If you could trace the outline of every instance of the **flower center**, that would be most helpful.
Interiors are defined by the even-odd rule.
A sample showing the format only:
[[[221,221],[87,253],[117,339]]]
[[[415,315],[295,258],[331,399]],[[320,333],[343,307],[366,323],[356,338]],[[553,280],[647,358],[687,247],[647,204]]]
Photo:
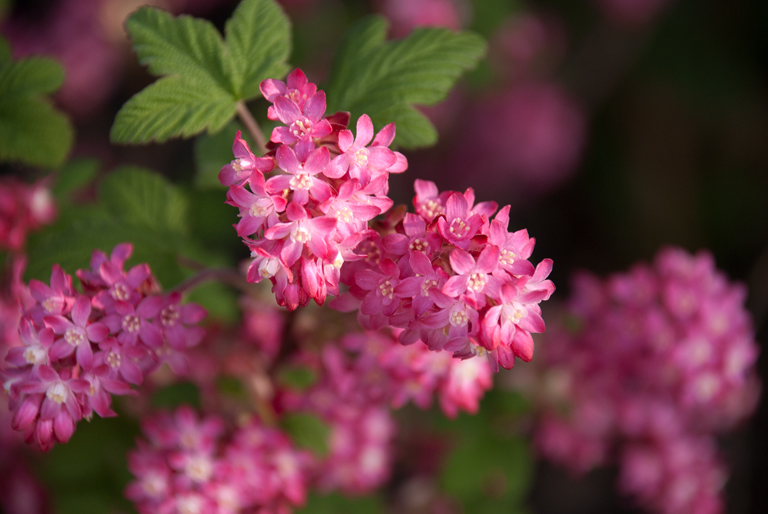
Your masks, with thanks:
[[[305,138],[311,131],[313,126],[313,122],[305,117],[302,117],[293,123],[290,130],[293,135],[299,139]]]
[[[299,225],[291,232],[291,239],[296,242],[298,242],[302,244],[306,244],[310,239],[310,233],[307,229],[300,225]]]
[[[164,326],[174,326],[179,318],[180,318],[180,314],[176,305],[170,305],[161,310],[161,321]]]
[[[46,353],[45,349],[38,346],[36,347],[30,347],[26,349],[24,353],[24,357],[27,363],[32,364],[38,364],[44,361]]]
[[[312,180],[309,174],[305,173],[299,173],[292,178],[289,183],[291,189],[296,190],[309,190],[312,186]]]
[[[437,279],[426,279],[423,283],[421,287],[421,291],[423,296],[427,297],[431,296],[429,292],[431,288],[436,287],[438,286],[438,282]]]
[[[139,317],[135,315],[126,315],[122,322],[122,328],[128,332],[134,333],[139,331],[141,327],[141,321]]]
[[[199,456],[191,457],[185,468],[185,473],[193,480],[199,482],[204,482],[208,480],[212,473],[212,467],[210,462],[207,458]]]
[[[475,292],[480,292],[485,286],[488,280],[488,276],[484,273],[474,272],[470,274],[468,284],[468,288]]]
[[[431,220],[436,216],[443,213],[443,207],[436,201],[430,199],[422,204],[420,207],[421,214]]]
[[[344,223],[348,223],[353,222],[354,216],[351,210],[348,206],[344,206],[343,208],[337,211],[337,216],[336,216],[338,220]]]
[[[262,217],[266,216],[268,210],[257,203],[255,203],[250,206],[249,213],[252,217]]]
[[[54,310],[56,309],[57,303],[53,298],[48,298],[42,302],[42,306],[46,311],[50,313],[55,311]]]
[[[50,387],[47,391],[46,394],[47,399],[54,402],[58,404],[62,404],[66,401],[68,394],[68,389],[63,383],[59,382]]]
[[[110,351],[105,360],[106,360],[107,364],[112,368],[120,368],[122,356],[120,354]]]
[[[66,342],[73,346],[77,346],[84,342],[86,338],[81,329],[77,327],[73,327],[68,329],[65,333],[64,338]]]
[[[379,285],[379,292],[381,296],[386,297],[393,300],[394,287],[389,279],[388,279]]]
[[[451,233],[458,237],[465,237],[469,230],[469,226],[465,223],[463,219],[456,217],[451,223],[449,230]]]
[[[515,253],[506,249],[502,249],[500,253],[500,262],[505,265],[511,265],[515,262],[516,255]]]
[[[464,308],[459,308],[450,313],[449,321],[452,326],[466,326],[469,320],[468,314],[466,312]]]
[[[409,249],[412,251],[423,252],[429,246],[426,241],[419,238],[415,238],[409,245]]]
[[[124,283],[121,282],[114,284],[111,293],[113,299],[121,301],[125,301],[129,300],[130,296],[130,292],[127,286]]]
[[[352,159],[357,165],[361,167],[365,167],[368,165],[369,155],[369,151],[365,148],[361,148],[354,153]]]

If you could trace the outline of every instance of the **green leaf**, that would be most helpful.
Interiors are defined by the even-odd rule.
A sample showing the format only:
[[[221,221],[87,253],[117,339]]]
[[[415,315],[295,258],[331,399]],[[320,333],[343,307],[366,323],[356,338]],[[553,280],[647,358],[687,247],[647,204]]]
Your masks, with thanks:
[[[53,187],[53,193],[59,203],[64,204],[71,202],[71,195],[94,180],[98,173],[100,165],[98,159],[86,158],[80,158],[69,161],[55,176],[55,183]]]
[[[337,493],[334,493],[324,496],[314,493],[310,495],[307,505],[301,509],[297,510],[297,514],[380,514],[385,512],[384,504],[378,496],[359,497],[343,496]]]
[[[227,91],[231,89],[225,66],[223,41],[220,34],[211,22],[186,15],[175,17],[166,11],[151,7],[141,7],[126,20],[126,29],[132,39],[133,47],[141,64],[148,66],[148,71],[154,75],[178,75],[198,82],[202,85],[209,84]]]
[[[130,262],[145,262],[149,264],[154,274],[165,287],[170,287],[183,280],[184,275],[178,263],[178,257],[185,240],[188,225],[187,204],[185,196],[161,176],[141,168],[124,167],[116,170],[105,179],[101,185],[98,206],[75,209],[59,223],[46,229],[39,237],[30,242],[27,277],[47,281],[53,264],[58,262],[67,273],[73,273],[76,269],[88,267],[92,251],[97,248],[109,253],[116,244],[130,241],[134,246],[134,254]]]
[[[346,110],[351,112],[353,120],[366,112],[378,128],[393,121],[397,124],[397,144],[411,148],[435,144],[438,134],[426,117],[414,109],[414,105],[429,106],[443,100],[463,72],[474,67],[485,52],[485,41],[478,35],[466,32],[458,33],[446,29],[426,28],[418,29],[405,39],[386,42],[387,22],[382,18],[373,15],[358,22],[347,33],[336,56],[330,81],[326,89],[329,111]]]
[[[229,93],[219,88],[177,76],[160,79],[132,97],[119,111],[110,134],[111,140],[116,143],[146,143],[151,141],[162,142],[172,137],[190,137],[203,131],[216,132],[234,116],[237,106],[235,98]]]
[[[53,60],[45,58],[29,58],[14,62],[10,62],[10,48],[3,42],[0,52],[0,161],[16,161],[35,166],[57,166],[63,162],[73,142],[73,131],[68,119],[54,108],[44,94],[56,91],[61,85],[64,77],[62,68]]]
[[[285,366],[279,370],[277,378],[280,385],[301,391],[306,390],[317,382],[318,377],[316,372],[310,368],[302,366]]]
[[[211,282],[196,287],[187,295],[186,300],[190,302],[198,303],[206,309],[208,313],[207,320],[216,320],[228,323],[233,324],[239,319],[240,309],[238,302],[239,296],[237,292],[221,283]]]
[[[29,261],[25,277],[48,282],[53,264],[58,263],[66,272],[73,274],[77,269],[84,268],[88,269],[92,250],[97,249],[109,253],[115,245],[124,242],[131,242],[135,248],[130,263],[146,262],[163,286],[170,287],[183,280],[184,276],[178,264],[178,245],[173,234],[156,231],[146,227],[115,219],[102,209],[87,210],[88,217],[75,220],[65,227],[53,226],[47,229],[35,245],[30,244]]]
[[[328,441],[330,434],[330,427],[319,418],[311,414],[295,413],[284,416],[282,420],[282,427],[291,437],[294,443],[299,447],[308,449],[320,456],[326,455],[328,451]]]
[[[185,197],[162,176],[145,169],[137,167],[124,166],[111,173],[101,185],[99,196],[100,201],[112,214],[133,224],[145,225],[157,231],[166,231],[181,235],[187,230],[187,206]]]
[[[32,57],[8,64],[4,67],[0,76],[0,94],[4,103],[18,97],[41,93],[53,93],[61,87],[64,79],[64,72],[60,65],[53,59]]]
[[[166,387],[156,392],[151,399],[151,406],[156,407],[174,408],[182,405],[190,405],[198,410],[200,406],[199,390],[196,385],[190,382],[180,382]]]
[[[67,118],[52,107],[47,101],[29,96],[19,97],[12,101],[6,101],[0,92],[0,161],[13,161],[41,167],[57,166],[63,162],[71,147],[74,137],[72,128]]]
[[[243,0],[226,24],[226,46],[232,59],[233,71],[232,80],[237,96],[242,99],[248,99],[259,95],[259,83],[268,78],[282,78],[288,71],[287,61],[291,51],[291,37],[289,20],[278,5],[273,0]]]
[[[259,94],[258,84],[267,77],[283,77],[287,70],[286,60],[290,52],[290,29],[288,20],[273,0],[244,0],[227,23],[227,43],[209,21],[185,15],[175,17],[159,8],[143,7],[130,16],[126,25],[140,63],[147,65],[150,73],[162,77],[131,98],[118,112],[110,134],[112,142],[138,144],[153,141],[161,142],[173,137],[189,137],[205,131],[216,133],[235,115],[238,103]]]

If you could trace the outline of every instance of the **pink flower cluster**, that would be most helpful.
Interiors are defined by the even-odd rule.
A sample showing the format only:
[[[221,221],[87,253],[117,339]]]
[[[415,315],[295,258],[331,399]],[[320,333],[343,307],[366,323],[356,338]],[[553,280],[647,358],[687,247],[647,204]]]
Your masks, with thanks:
[[[306,498],[307,469],[312,460],[308,453],[294,449],[286,435],[277,429],[266,427],[254,420],[239,428],[227,440],[221,440],[225,427],[222,420],[214,416],[199,420],[190,407],[179,407],[174,414],[161,413],[143,422],[143,432],[150,442],[138,441],[138,448],[128,454],[128,468],[137,478],[126,487],[125,495],[136,504],[138,512],[144,514],[234,514],[242,512],[257,512],[261,514],[285,514],[291,512],[291,507],[303,504]]]
[[[302,358],[320,377],[317,383],[306,391],[285,390],[281,392],[281,406],[288,411],[308,411],[316,414],[332,427],[329,455],[319,463],[318,486],[324,490],[339,489],[347,493],[366,493],[383,484],[390,477],[393,441],[396,428],[388,407],[400,408],[410,400],[423,409],[429,407],[436,395],[444,412],[453,418],[460,410],[477,413],[479,401],[492,384],[492,372],[486,360],[458,361],[445,352],[430,352],[424,344],[403,346],[398,343],[394,334],[367,332],[345,336],[339,346],[331,344],[324,346],[321,355],[315,359],[306,353]]]
[[[52,222],[56,216],[56,208],[46,180],[41,180],[30,186],[13,178],[3,178],[0,182],[0,249],[15,251],[23,250],[29,231],[37,229],[41,226]]]
[[[288,77],[286,83],[272,79],[266,80],[260,86],[264,97],[273,104],[267,116],[283,123],[272,131],[271,145],[277,148],[263,157],[255,157],[238,132],[233,147],[235,159],[221,170],[219,180],[228,187],[227,202],[240,210],[240,220],[235,228],[251,251],[253,260],[247,275],[248,282],[258,282],[266,278],[271,279],[277,302],[292,310],[307,304],[310,298],[322,305],[327,294],[339,294],[339,269],[346,260],[357,258],[353,252],[368,230],[368,221],[389,209],[393,203],[388,197],[388,174],[404,172],[408,165],[403,155],[388,148],[395,136],[394,124],[387,125],[375,137],[371,120],[366,114],[359,118],[355,137],[346,127],[349,120],[348,112],[325,117],[326,103],[325,93],[309,82],[301,70],[296,69]]]
[[[605,281],[583,274],[576,279],[570,309],[580,327],[575,334],[562,333],[549,339],[543,361],[550,404],[537,432],[537,444],[544,455],[581,472],[619,457],[622,489],[636,496],[642,505],[655,512],[717,513],[723,510],[718,494],[725,473],[715,451],[714,434],[737,424],[754,408],[758,389],[754,367],[758,352],[748,312],[744,308],[745,288],[732,284],[716,269],[711,255],[705,252],[693,256],[681,249],[669,248],[660,251],[653,265],[638,264],[628,273],[614,275]]]
[[[502,209],[491,219],[497,208],[496,202],[475,203],[474,190],[439,192],[435,183],[416,180],[415,214],[407,213],[401,220],[391,215],[388,225],[367,239],[357,250],[365,258],[348,263],[342,270],[342,282],[350,286],[350,292],[331,305],[341,310],[352,310],[359,307],[359,321],[367,329],[376,330],[388,326],[404,329],[399,336],[400,343],[411,344],[420,339],[433,351],[446,350],[461,358],[487,354],[494,369],[513,367],[516,356],[528,362],[533,356],[533,340],[530,334],[543,332],[545,328],[538,303],[549,298],[554,290],[554,284],[546,279],[552,268],[552,259],[544,259],[535,269],[529,260],[535,243],[525,230],[508,233],[509,206]]]
[[[168,362],[172,368],[181,369],[184,363],[182,352],[202,340],[204,329],[194,326],[206,316],[205,309],[195,304],[180,305],[181,295],[177,293],[161,294],[147,264],[140,264],[125,272],[122,267],[132,252],[132,244],[124,243],[115,247],[109,257],[98,249],[93,252],[90,270],[77,270],[84,294],[73,288],[72,278],[54,264],[49,285],[32,279],[29,288],[35,302],[25,310],[18,326],[22,344],[9,349],[4,360],[10,365],[2,372],[5,389],[10,395],[10,407],[13,412],[12,427],[24,433],[27,442],[35,440],[42,450],[49,450],[55,443],[69,441],[79,419],[92,417],[94,411],[103,417],[116,415],[110,408],[111,394],[123,395],[132,393],[131,384],[140,385],[144,376],[163,362]]]

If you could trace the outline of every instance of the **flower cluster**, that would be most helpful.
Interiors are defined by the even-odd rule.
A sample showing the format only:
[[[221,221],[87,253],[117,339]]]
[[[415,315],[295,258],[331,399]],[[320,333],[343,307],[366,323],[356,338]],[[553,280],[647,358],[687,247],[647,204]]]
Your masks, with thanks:
[[[544,259],[535,269],[529,260],[535,243],[525,230],[509,233],[509,206],[502,209],[491,219],[497,208],[496,202],[476,203],[472,188],[463,193],[452,191],[439,192],[435,183],[416,180],[415,214],[409,213],[399,220],[391,216],[387,225],[365,241],[357,250],[365,258],[350,263],[342,269],[342,282],[350,286],[350,292],[331,305],[343,310],[359,309],[359,321],[366,328],[375,330],[388,326],[404,329],[399,336],[400,343],[411,344],[420,339],[433,351],[446,350],[461,358],[486,354],[495,370],[513,367],[516,356],[528,362],[534,353],[531,334],[545,331],[539,303],[549,298],[554,290],[554,284],[546,279],[552,268],[552,260]]]
[[[316,414],[331,427],[329,454],[319,465],[323,472],[319,478],[319,487],[324,490],[339,489],[348,493],[365,493],[382,484],[390,476],[392,451],[395,426],[388,407],[398,408],[411,401],[421,408],[430,407],[434,395],[438,397],[440,405],[447,415],[454,417],[460,409],[475,413],[483,393],[491,387],[492,370],[486,360],[458,361],[445,352],[430,352],[423,344],[404,346],[398,343],[394,334],[367,332],[344,336],[339,345],[327,344],[317,358],[306,353],[299,358],[304,364],[310,365],[319,377],[318,382],[307,391],[281,390],[281,407],[289,411],[308,411]]]
[[[125,272],[122,267],[132,252],[132,244],[125,243],[116,246],[109,257],[99,250],[93,252],[90,270],[77,270],[84,294],[73,288],[72,277],[55,264],[52,270],[50,285],[34,280],[30,281],[30,292],[35,301],[23,314],[18,327],[22,345],[9,348],[5,360],[10,366],[3,371],[5,389],[11,396],[12,428],[23,432],[28,443],[34,439],[43,451],[49,449],[57,442],[69,441],[78,420],[92,417],[94,411],[102,417],[115,416],[110,407],[111,395],[132,394],[131,384],[140,384],[146,374],[163,362],[168,362],[172,368],[181,369],[184,363],[182,352],[200,341],[204,334],[203,328],[193,326],[206,316],[205,309],[195,304],[180,305],[180,293],[161,294],[148,265],[140,264]]]
[[[247,278],[250,283],[270,278],[278,303],[292,310],[308,303],[310,298],[322,305],[327,295],[339,293],[339,269],[346,259],[356,258],[353,251],[368,230],[367,222],[389,209],[393,203],[388,197],[388,174],[403,172],[408,166],[403,155],[388,149],[395,136],[394,124],[387,125],[374,138],[373,125],[367,114],[359,118],[355,137],[347,128],[349,113],[338,113],[325,118],[326,102],[325,93],[309,82],[301,70],[296,69],[288,77],[286,83],[271,79],[265,80],[260,87],[265,98],[273,104],[268,111],[269,118],[283,123],[272,131],[271,144],[275,149],[263,157],[255,157],[238,132],[233,147],[235,160],[222,168],[218,179],[229,188],[226,201],[240,210],[240,220],[235,229],[251,250],[253,259]]]
[[[645,507],[661,513],[682,512],[706,513],[719,512],[722,507],[717,493],[722,485],[723,468],[715,453],[714,434],[743,420],[754,407],[757,391],[754,364],[758,353],[748,313],[744,307],[745,289],[731,283],[716,270],[711,255],[705,252],[692,256],[680,249],[666,248],[659,253],[653,266],[638,264],[628,273],[614,275],[605,282],[584,274],[576,279],[570,310],[580,328],[575,334],[562,333],[548,340],[543,362],[550,405],[537,432],[537,443],[543,454],[581,472],[608,461],[618,451],[622,489],[635,495]]]
[[[144,421],[143,430],[149,442],[139,441],[138,448],[128,454],[128,468],[137,478],[127,486],[125,494],[142,514],[157,513],[165,514],[258,512],[265,514],[282,514],[292,511],[289,507],[304,504],[306,496],[307,469],[312,459],[308,453],[294,449],[287,437],[279,430],[266,427],[254,420],[239,428],[225,441],[221,441],[225,426],[222,420],[212,415],[200,421],[190,408],[181,406],[173,415],[163,412]]]
[[[0,181],[0,249],[19,251],[24,247],[28,232],[53,221],[56,215],[56,208],[47,181],[43,180],[37,182],[31,186],[12,178],[5,178]]]

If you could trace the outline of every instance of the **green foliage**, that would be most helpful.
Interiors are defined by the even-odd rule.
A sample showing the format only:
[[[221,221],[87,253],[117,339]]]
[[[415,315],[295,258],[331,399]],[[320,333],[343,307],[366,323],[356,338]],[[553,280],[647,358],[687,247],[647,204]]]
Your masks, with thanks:
[[[199,392],[197,386],[190,382],[180,382],[163,388],[158,391],[152,396],[151,405],[156,408],[160,408],[173,409],[182,405],[189,405],[196,409],[200,409],[200,401]]]
[[[377,128],[394,121],[397,126],[397,144],[411,148],[433,145],[437,140],[436,130],[429,120],[414,107],[433,105],[444,99],[464,71],[473,68],[484,54],[485,44],[480,36],[468,32],[458,33],[446,29],[428,28],[417,29],[404,40],[386,42],[387,22],[382,18],[373,15],[353,25],[345,37],[335,59],[331,77],[327,89],[329,112],[336,110],[351,111],[353,121],[364,113],[369,115]]]
[[[74,273],[75,269],[88,267],[92,250],[99,249],[109,253],[116,244],[123,242],[132,242],[134,246],[133,262],[147,262],[156,276],[164,286],[169,287],[184,279],[177,259],[187,231],[187,206],[185,196],[161,176],[144,169],[132,167],[123,167],[116,170],[103,181],[99,193],[99,200],[95,206],[71,208],[61,220],[30,239],[27,277],[47,281],[53,264],[58,262],[68,273]]]
[[[259,83],[266,78],[281,77],[288,71],[286,61],[290,53],[290,24],[274,0],[243,0],[226,25],[226,42],[210,21],[183,15],[176,17],[158,8],[142,7],[131,16],[125,24],[140,63],[147,65],[149,73],[162,77],[130,99],[119,111],[111,131],[112,142],[138,144],[153,141],[161,142],[173,137],[190,137],[207,129],[209,133],[218,132],[235,114],[238,103],[257,96]]]
[[[78,158],[70,161],[61,168],[55,175],[55,182],[53,186],[52,191],[60,208],[65,207],[70,205],[72,201],[72,195],[92,182],[97,176],[99,169],[99,164],[98,160],[89,158]]]
[[[90,422],[80,422],[71,440],[66,444],[58,444],[46,455],[39,470],[42,478],[51,494],[54,511],[60,514],[102,514],[106,512],[128,512],[131,504],[123,498],[122,491],[132,477],[127,469],[126,458],[127,451],[135,445],[135,438],[138,432],[138,427],[124,417],[103,419],[97,417]]]
[[[507,392],[493,391],[483,400],[479,414],[472,416],[463,413],[455,422],[443,424],[444,428],[459,436],[456,445],[447,458],[440,477],[442,490],[463,503],[466,512],[485,513],[507,512],[512,513],[525,512],[523,504],[529,486],[532,473],[532,462],[527,442],[522,436],[515,433],[515,418],[529,408],[519,395]]]
[[[34,57],[20,60],[15,62],[11,61],[10,49],[5,41],[0,41],[0,161],[20,162],[36,166],[58,166],[63,162],[73,142],[73,130],[67,118],[53,107],[45,95],[57,91],[65,78],[62,68],[52,59]]]
[[[316,372],[309,368],[304,366],[285,366],[279,370],[277,378],[280,385],[301,391],[304,391],[316,383],[318,378]]]
[[[325,496],[314,494],[310,495],[307,505],[303,508],[296,511],[299,514],[380,514],[384,512],[384,506],[382,500],[376,496],[361,497],[343,496],[337,493],[333,493]]]
[[[330,427],[315,415],[303,413],[292,413],[284,416],[281,421],[282,428],[287,432],[297,447],[309,449],[320,456],[326,455],[328,451],[328,441],[330,434]]]

